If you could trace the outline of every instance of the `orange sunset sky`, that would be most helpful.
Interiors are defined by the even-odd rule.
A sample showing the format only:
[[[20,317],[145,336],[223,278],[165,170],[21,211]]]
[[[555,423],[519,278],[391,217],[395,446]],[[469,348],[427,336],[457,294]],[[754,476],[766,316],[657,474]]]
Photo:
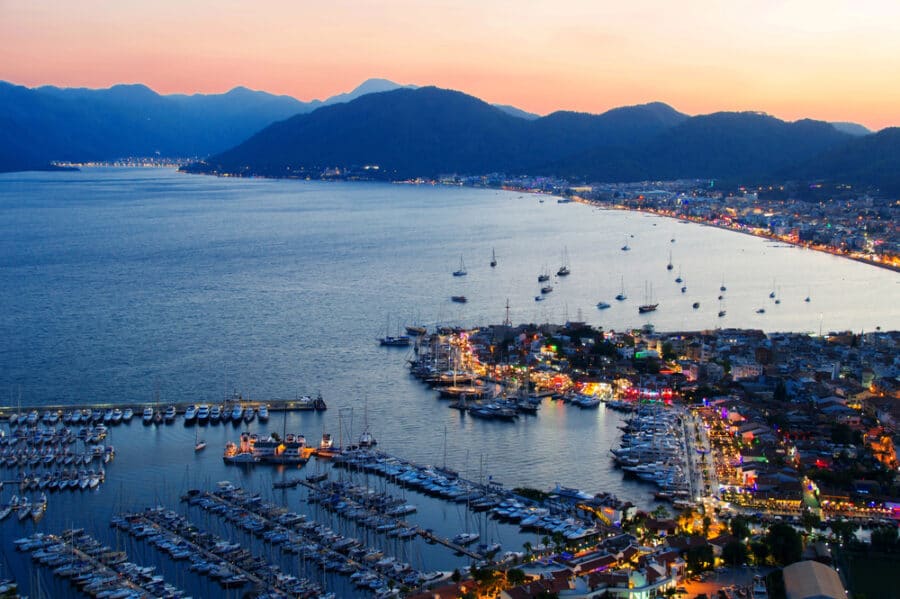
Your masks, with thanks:
[[[833,121],[855,121],[874,129],[900,124],[900,5],[899,1],[787,0],[631,0],[613,3],[600,0],[500,0],[264,1],[230,0],[84,1],[0,0],[0,79],[28,86],[43,85],[101,87],[128,82],[141,82],[161,93],[217,93],[239,85],[309,100],[348,91],[368,77],[386,77],[393,81],[458,89],[491,102],[510,104],[542,115],[558,109],[600,112],[615,106],[660,100],[692,115],[723,110],[760,110],[788,120],[807,117]]]

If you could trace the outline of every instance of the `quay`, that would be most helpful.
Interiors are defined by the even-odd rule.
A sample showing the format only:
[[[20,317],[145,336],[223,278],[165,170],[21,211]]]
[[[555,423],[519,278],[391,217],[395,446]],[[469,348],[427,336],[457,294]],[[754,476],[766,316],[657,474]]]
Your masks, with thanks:
[[[132,409],[137,418],[146,407],[161,411],[173,405],[177,415],[184,415],[189,407],[203,404],[218,405],[230,409],[237,405],[258,410],[262,406],[266,406],[270,412],[287,412],[320,411],[327,409],[323,399],[320,405],[315,402],[322,399],[320,394],[317,398],[306,396],[293,399],[245,399],[239,396],[221,400],[187,401],[170,401],[166,402],[150,401],[132,401],[97,403],[43,404],[0,405],[0,421],[7,420],[13,414],[26,414],[31,411],[36,411],[42,414],[48,412],[60,414],[65,411],[82,410]]]
[[[431,531],[419,529],[418,534],[428,541],[437,543],[465,556],[476,560],[480,560],[484,558],[481,554],[475,553],[464,547],[454,543],[449,539],[435,534]]]

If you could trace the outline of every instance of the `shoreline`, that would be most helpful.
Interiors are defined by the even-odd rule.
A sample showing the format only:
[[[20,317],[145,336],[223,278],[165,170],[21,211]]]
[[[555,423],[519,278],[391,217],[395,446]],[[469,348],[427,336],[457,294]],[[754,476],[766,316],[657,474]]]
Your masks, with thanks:
[[[843,254],[823,247],[806,244],[770,235],[761,234],[739,228],[730,227],[725,225],[687,217],[675,215],[651,209],[632,208],[618,204],[607,204],[589,200],[576,196],[560,196],[578,203],[601,209],[625,211],[652,215],[663,218],[668,218],[684,223],[695,224],[746,235],[757,238],[786,244],[795,248],[809,250],[831,255],[838,258],[851,260],[860,263],[900,273],[900,267],[855,256]],[[539,195],[547,195],[540,192],[527,191]]]

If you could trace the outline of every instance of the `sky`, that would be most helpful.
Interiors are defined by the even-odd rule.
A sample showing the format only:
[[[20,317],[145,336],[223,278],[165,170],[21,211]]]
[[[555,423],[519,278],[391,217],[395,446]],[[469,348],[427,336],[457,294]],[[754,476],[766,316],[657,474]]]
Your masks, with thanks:
[[[143,83],[161,93],[220,93],[239,85],[305,100],[321,99],[350,90],[369,77],[384,77],[403,84],[432,85],[463,91],[493,103],[511,104],[539,115],[562,109],[598,113],[617,106],[661,100],[690,115],[726,110],[757,110],[791,121],[800,118],[859,122],[873,129],[900,125],[900,0],[841,0],[476,0],[156,0],[152,2],[129,0],[0,0],[0,79],[27,86],[106,87],[118,83]]]

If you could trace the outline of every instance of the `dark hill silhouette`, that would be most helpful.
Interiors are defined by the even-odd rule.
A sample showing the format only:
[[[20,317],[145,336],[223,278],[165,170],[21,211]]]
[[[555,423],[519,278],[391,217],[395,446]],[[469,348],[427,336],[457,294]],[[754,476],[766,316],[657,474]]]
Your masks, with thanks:
[[[798,167],[784,171],[780,174],[785,178],[798,178],[849,183],[857,185],[875,185],[887,194],[900,195],[900,128],[894,127],[884,129],[874,134],[854,139],[848,143],[832,149],[817,156]]]
[[[250,172],[269,175],[281,175],[293,169],[299,172],[315,172],[329,166],[337,167],[379,165],[392,177],[431,176],[449,172],[480,173],[495,171],[528,171],[546,163],[583,152],[590,148],[611,143],[633,145],[649,139],[687,117],[664,105],[654,104],[618,109],[601,115],[567,112],[558,112],[542,118],[526,120],[460,92],[428,87],[373,94],[343,105],[328,107],[272,125],[234,149],[212,157],[190,169],[197,172]]]
[[[243,144],[189,168],[194,172],[249,173],[272,176],[316,175],[327,167],[356,167],[379,164],[383,176],[399,178],[437,175],[446,173],[477,174],[497,171],[568,176],[585,180],[614,181],[646,179],[704,178],[761,179],[853,140],[826,122],[804,120],[791,123],[760,113],[718,113],[690,118],[660,103],[614,109],[600,115],[561,111],[533,120],[512,117],[501,110],[463,93],[431,87],[368,95],[350,103],[330,107],[273,124]]]

